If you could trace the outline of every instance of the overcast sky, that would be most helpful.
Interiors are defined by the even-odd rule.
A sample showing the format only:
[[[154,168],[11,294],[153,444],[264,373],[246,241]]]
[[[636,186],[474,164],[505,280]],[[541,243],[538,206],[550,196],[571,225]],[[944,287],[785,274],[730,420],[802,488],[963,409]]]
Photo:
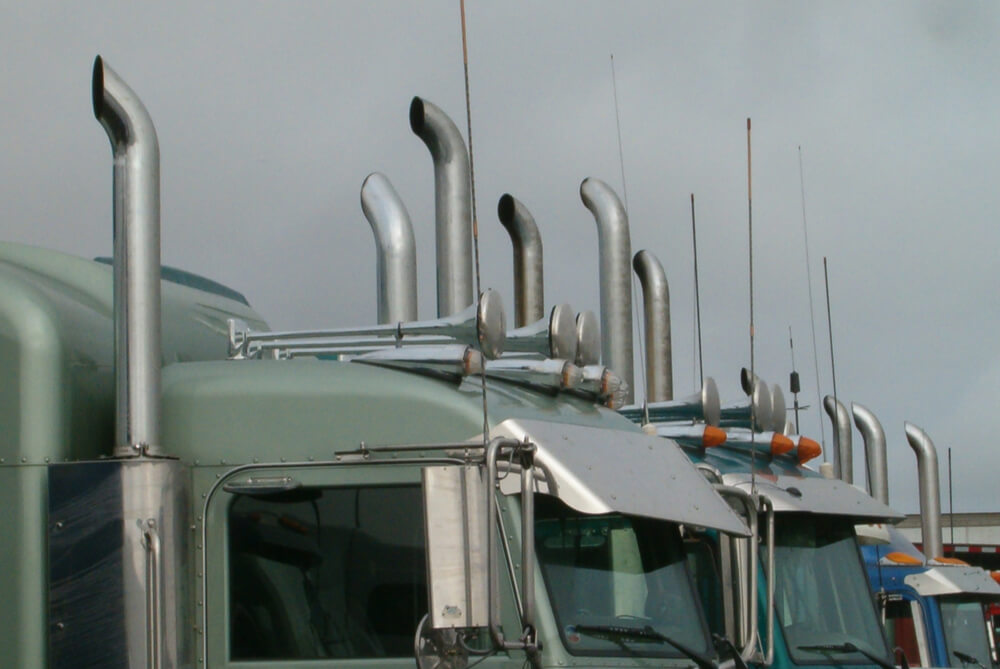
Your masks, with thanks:
[[[955,511],[996,511],[1000,450],[995,446],[1000,379],[998,284],[1000,135],[997,131],[1000,5],[988,2],[766,2],[742,3],[619,2],[469,2],[467,8],[473,138],[483,286],[500,289],[513,315],[511,244],[495,215],[498,197],[510,191],[532,211],[545,242],[545,301],[598,311],[597,234],[593,218],[580,202],[579,183],[589,175],[605,180],[628,202],[633,252],[649,248],[666,267],[671,288],[675,393],[684,396],[697,388],[690,194],[696,196],[705,374],[716,378],[725,404],[740,399],[738,371],[749,362],[746,117],[752,117],[756,364],[759,375],[788,389],[790,327],[803,390],[802,433],[831,444],[831,426],[817,404],[799,162],[801,147],[820,391],[833,392],[822,261],[828,257],[838,397],[866,405],[880,418],[888,435],[891,503],[902,511],[917,511],[915,460],[902,432],[904,419],[926,428],[941,454],[943,509],[947,511],[947,447],[953,447]],[[434,101],[466,132],[459,2],[24,3],[0,0],[0,238],[91,256],[111,253],[111,153],[105,132],[92,117],[89,76],[97,53],[137,91],[154,119],[161,145],[162,261],[213,278],[242,291],[274,328],[356,325],[375,321],[374,242],[358,201],[364,176],[378,170],[390,179],[408,207],[417,235],[420,318],[435,317],[433,172],[428,150],[408,128],[408,104],[415,94]],[[616,73],[624,171],[619,160],[611,55]],[[861,438],[855,431],[855,478],[863,482]]]

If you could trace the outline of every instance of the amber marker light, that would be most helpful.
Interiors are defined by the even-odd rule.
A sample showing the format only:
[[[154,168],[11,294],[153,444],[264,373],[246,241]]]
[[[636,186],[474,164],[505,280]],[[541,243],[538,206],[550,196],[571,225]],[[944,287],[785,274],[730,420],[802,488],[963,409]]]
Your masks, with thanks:
[[[942,557],[934,557],[934,562],[945,565],[970,566],[968,562],[958,558]]]
[[[891,552],[885,556],[885,559],[897,564],[908,565],[921,565],[924,563],[920,559],[902,552]]]
[[[721,445],[727,441],[727,433],[723,429],[709,425],[705,425],[702,440],[702,446],[705,448],[709,448]]]
[[[999,585],[1000,583],[1000,571],[991,571],[990,574],[994,581],[996,581]]]
[[[819,456],[822,451],[820,444],[814,440],[804,437],[800,437],[799,440],[797,452],[799,464],[803,464],[810,460]]]
[[[771,455],[773,456],[786,454],[796,446],[793,441],[781,433],[775,432],[770,442]]]

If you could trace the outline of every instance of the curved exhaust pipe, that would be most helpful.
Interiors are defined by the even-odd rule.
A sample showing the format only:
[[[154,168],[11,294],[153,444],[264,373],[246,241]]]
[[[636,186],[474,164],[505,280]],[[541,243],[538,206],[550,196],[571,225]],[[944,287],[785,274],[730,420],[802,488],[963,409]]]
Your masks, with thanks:
[[[543,267],[543,250],[541,237],[533,216],[523,204],[508,193],[501,196],[498,202],[498,216],[501,223],[506,229],[512,241],[514,257],[515,327],[520,328],[544,318]]]
[[[669,401],[673,399],[672,373],[672,360],[669,288],[664,269],[654,254],[646,250],[641,250],[633,257],[633,268],[639,278],[643,291],[645,340],[646,350],[646,402]]]
[[[833,452],[833,461],[834,477],[853,485],[852,435],[849,415],[845,407],[831,395],[826,395],[823,400],[823,406],[831,421],[833,428],[834,447]]]
[[[160,456],[160,368],[161,364],[159,151],[157,136],[152,119],[138,97],[120,77],[97,56],[94,63],[92,83],[92,102],[95,116],[107,132],[113,151],[114,284],[113,289],[115,334],[116,398],[115,457]]]
[[[371,173],[363,182],[360,195],[362,209],[372,229],[376,242],[377,303],[378,323],[384,324],[417,320],[416,274],[416,247],[411,221],[403,202],[387,177],[379,173]]]
[[[438,318],[447,317],[463,310],[474,302],[472,266],[471,196],[470,164],[466,145],[458,129],[448,116],[434,104],[415,96],[408,111],[412,131],[424,141],[433,159],[435,179],[437,287]]]
[[[865,447],[866,459],[866,469],[868,476],[871,496],[885,505],[889,506],[886,440],[884,429],[874,414],[862,405],[853,402],[851,406],[855,424],[862,436]]]
[[[928,559],[943,557],[943,546],[941,528],[940,490],[937,453],[934,443],[922,429],[908,422],[904,422],[904,430],[909,444],[917,456],[920,501],[922,548]]]
[[[581,183],[580,193],[583,203],[594,215],[598,228],[600,267],[600,291],[602,347],[602,363],[612,369],[627,385],[624,401],[628,404],[634,402],[631,286],[629,265],[631,250],[627,214],[620,200],[610,186],[596,178],[587,178]]]

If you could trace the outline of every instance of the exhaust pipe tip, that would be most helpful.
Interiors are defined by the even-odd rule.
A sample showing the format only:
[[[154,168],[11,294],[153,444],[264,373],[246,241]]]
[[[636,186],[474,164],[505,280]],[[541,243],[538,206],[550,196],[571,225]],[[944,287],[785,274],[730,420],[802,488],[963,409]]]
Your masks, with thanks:
[[[95,59],[93,66],[92,83],[92,101],[95,118],[100,120],[104,112],[104,104],[103,100],[104,90],[104,68],[102,56],[98,55]]]
[[[504,193],[499,199],[497,209],[498,217],[501,223],[506,227],[511,226],[514,222],[515,216],[516,202],[514,197],[508,193]],[[412,123],[412,115],[411,120]]]
[[[412,99],[409,111],[409,121],[411,129],[415,134],[419,135],[423,132],[425,125],[425,107],[424,102],[420,97],[416,96]]]

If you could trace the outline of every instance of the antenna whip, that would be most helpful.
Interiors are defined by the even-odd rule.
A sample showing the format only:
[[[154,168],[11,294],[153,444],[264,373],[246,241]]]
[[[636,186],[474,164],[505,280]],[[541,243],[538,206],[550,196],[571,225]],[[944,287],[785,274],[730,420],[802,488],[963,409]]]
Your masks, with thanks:
[[[809,248],[807,229],[806,208],[801,145],[798,149],[803,228],[807,274],[807,283],[809,298],[810,321],[812,334],[812,343],[815,375],[817,406],[822,406],[816,337],[815,320],[813,302],[813,292],[811,286],[811,274]],[[820,417],[821,440],[824,462],[828,462],[828,457],[825,440],[825,432],[824,421]]]
[[[648,399],[647,394],[648,388],[645,373],[644,328],[638,327],[639,319],[639,306],[637,283],[635,273],[630,271],[632,295],[634,333],[639,343],[639,352],[640,358],[643,362],[639,367],[643,389],[643,408],[644,422],[648,423]],[[629,211],[623,153],[623,147],[616,80],[616,76],[613,53],[610,53],[610,59],[614,101],[616,120],[616,124],[619,158],[624,206],[627,216]]]
[[[699,387],[704,384],[703,359],[703,355],[700,314],[700,299],[697,246],[696,235],[695,212],[695,198],[693,192],[690,197],[691,203],[692,237],[693,246],[694,266],[695,305],[696,317],[697,345],[697,355],[699,374]]]
[[[470,93],[465,4],[465,0],[460,0],[462,42],[465,96],[469,150],[471,192],[472,226],[474,249],[474,265],[475,287],[477,299],[481,292],[480,257],[479,246],[477,208],[476,201],[476,182],[475,177]],[[480,374],[483,411],[483,442],[485,447],[489,442],[489,428],[487,408],[486,379],[486,373]]]
[[[753,401],[753,390],[758,383],[755,371],[754,346],[754,307],[753,274],[753,247],[752,224],[752,185],[751,138],[751,119],[747,117],[747,192],[748,196],[749,264],[749,298],[750,320],[749,334],[750,338],[751,406],[751,489],[756,494],[755,475],[755,460],[756,450],[753,444],[755,432],[756,418],[756,408]]]

